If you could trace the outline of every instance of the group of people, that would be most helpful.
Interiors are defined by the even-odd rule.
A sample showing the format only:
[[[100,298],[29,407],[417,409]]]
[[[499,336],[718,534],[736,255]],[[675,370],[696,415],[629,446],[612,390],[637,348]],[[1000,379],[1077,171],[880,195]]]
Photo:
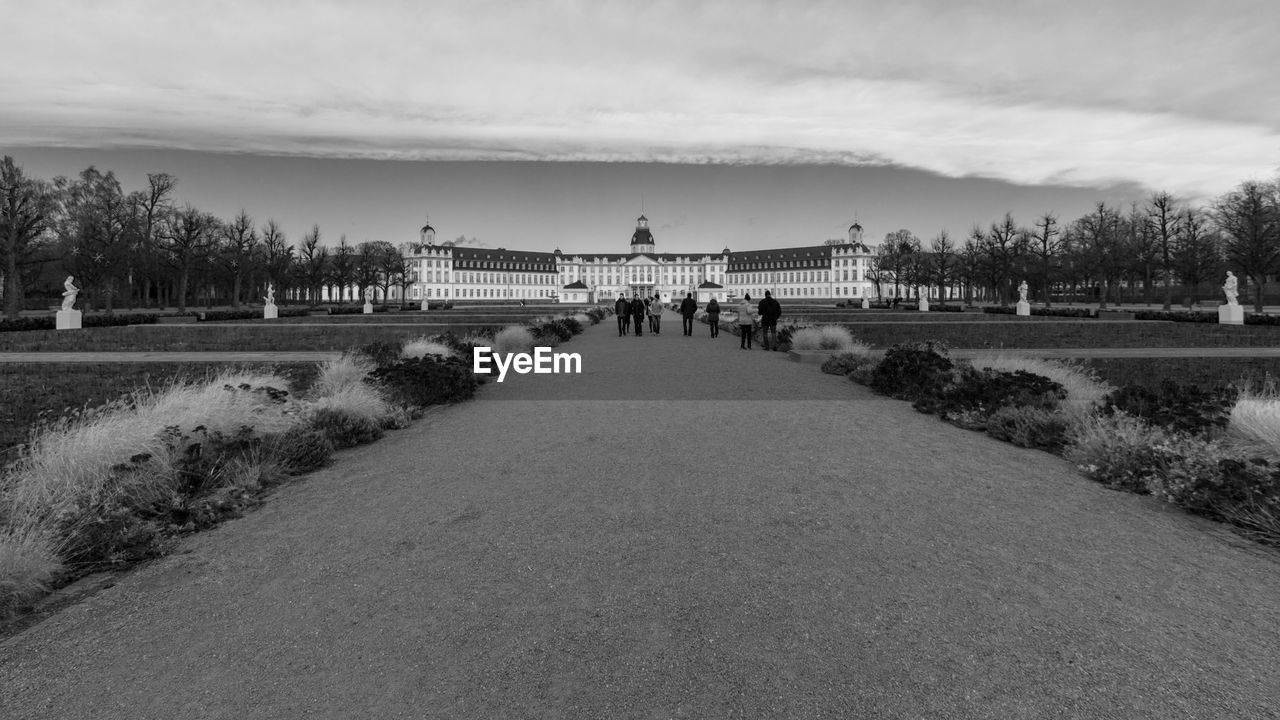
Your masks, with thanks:
[[[662,309],[660,297],[656,295],[649,297],[641,298],[637,292],[629,302],[621,293],[615,303],[615,312],[618,324],[619,337],[629,334],[634,319],[634,335],[643,336],[642,324],[647,317],[650,332],[656,335],[660,334]]]
[[[754,307],[748,293],[736,306],[741,349],[752,349],[753,336],[757,323],[761,330],[761,342],[763,350],[778,350],[777,323],[782,313],[779,302],[773,297],[770,291],[765,291],[765,297]],[[639,337],[643,334],[641,324],[647,316],[651,334],[660,334],[660,324],[663,307],[659,296],[641,298],[637,292],[629,302],[624,295],[620,295],[615,303],[619,337],[629,334],[634,323],[634,334]],[[684,336],[692,336],[694,318],[699,308],[691,293],[687,293],[679,306]],[[719,336],[719,319],[721,308],[717,300],[712,297],[705,309],[712,339]]]

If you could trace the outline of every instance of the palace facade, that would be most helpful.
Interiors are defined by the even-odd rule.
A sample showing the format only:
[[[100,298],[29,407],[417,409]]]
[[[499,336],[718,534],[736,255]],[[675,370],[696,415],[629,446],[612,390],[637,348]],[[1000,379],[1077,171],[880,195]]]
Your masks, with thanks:
[[[869,277],[873,252],[862,240],[862,227],[854,222],[843,241],[819,245],[733,252],[729,247],[714,253],[660,253],[646,217],[639,216],[627,253],[563,253],[557,248],[551,253],[437,245],[434,228],[428,223],[420,231],[419,242],[403,248],[414,274],[405,301],[510,301],[588,303],[609,302],[621,295],[660,296],[664,302],[678,300],[691,292],[700,304],[714,298],[724,303],[748,293],[758,299],[767,289],[780,299],[825,301],[875,297],[875,286]],[[392,288],[392,299],[398,299],[398,288]]]

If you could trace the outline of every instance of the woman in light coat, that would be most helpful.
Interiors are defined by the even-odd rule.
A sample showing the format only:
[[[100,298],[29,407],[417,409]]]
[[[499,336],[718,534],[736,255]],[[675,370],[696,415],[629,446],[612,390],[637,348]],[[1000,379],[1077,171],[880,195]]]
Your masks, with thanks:
[[[752,337],[754,329],[756,309],[752,305],[750,295],[746,294],[741,302],[737,305],[737,321],[740,332],[740,349],[752,349]]]

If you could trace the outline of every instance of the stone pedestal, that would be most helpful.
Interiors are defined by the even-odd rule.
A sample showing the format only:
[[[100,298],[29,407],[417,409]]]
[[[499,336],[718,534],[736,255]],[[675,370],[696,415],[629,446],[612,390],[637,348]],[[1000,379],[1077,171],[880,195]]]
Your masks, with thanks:
[[[864,309],[869,309],[869,301],[867,298],[863,298],[861,302],[861,308]]]
[[[264,319],[278,319],[278,306],[273,304],[264,306]]]
[[[928,312],[930,308],[929,303],[927,297],[919,297],[918,306],[918,310],[922,312]]]
[[[82,312],[78,310],[59,310],[56,314],[56,330],[82,329]]]
[[[1029,316],[1031,315],[1029,302],[1023,301],[1019,301],[1016,305],[1016,315],[1021,316]]]
[[[1244,317],[1243,306],[1239,305],[1223,305],[1218,308],[1219,322],[1221,324],[1244,325]]]
[[[373,307],[371,303],[366,302],[363,307],[363,314],[373,314]]]
[[[427,299],[422,299],[420,306],[420,310],[424,312],[429,310],[429,303]]]

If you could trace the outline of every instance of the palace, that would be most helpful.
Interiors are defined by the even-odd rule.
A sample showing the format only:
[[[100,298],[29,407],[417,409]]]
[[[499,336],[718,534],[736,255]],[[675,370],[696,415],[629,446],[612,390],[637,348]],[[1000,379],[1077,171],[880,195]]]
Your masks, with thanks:
[[[873,252],[862,240],[862,227],[855,222],[842,241],[819,245],[734,252],[727,247],[717,253],[660,253],[646,217],[641,215],[631,238],[629,252],[564,254],[557,247],[552,253],[436,245],[434,228],[428,223],[420,231],[419,242],[403,248],[413,273],[413,282],[408,286],[407,301],[506,302],[517,301],[583,303],[609,302],[621,295],[660,296],[663,302],[672,302],[691,292],[699,303],[732,300],[747,293],[759,298],[767,289],[780,299],[824,301],[870,298],[876,293],[869,275]],[[393,288],[393,300],[399,291]]]

